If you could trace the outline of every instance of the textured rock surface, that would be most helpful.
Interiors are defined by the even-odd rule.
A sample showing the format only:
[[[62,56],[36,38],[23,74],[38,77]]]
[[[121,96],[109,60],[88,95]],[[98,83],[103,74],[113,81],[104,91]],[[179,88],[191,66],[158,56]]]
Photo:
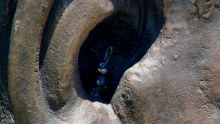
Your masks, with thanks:
[[[155,29],[155,23],[149,24],[153,13],[146,11],[149,13],[142,13],[148,9],[143,3],[151,3],[143,0],[138,1],[132,0],[125,1],[121,0],[68,0],[62,1],[54,0],[18,0],[15,16],[12,27],[13,10],[14,1],[4,0],[0,2],[0,96],[0,123],[37,124],[41,123],[62,124],[89,124],[118,124],[122,123],[131,124],[174,124],[178,123],[185,124],[218,124],[220,121],[220,83],[219,85],[220,64],[220,0],[156,0],[156,5],[162,6],[154,9],[163,9],[163,14],[166,20],[164,26],[156,40],[141,60],[125,72],[109,105],[98,102],[93,102],[89,101],[80,81],[77,59],[80,48],[91,30],[99,23],[110,15],[118,11],[126,12],[131,17],[131,21],[125,20],[131,23],[140,35],[144,29]],[[8,39],[11,33],[11,40]]]
[[[220,122],[219,109],[219,74],[220,38],[220,27],[219,23],[220,15],[218,8],[215,8],[213,3],[218,1],[210,1],[206,2],[202,1],[192,2],[181,1],[183,2],[167,3],[164,7],[165,12],[167,12],[167,20],[161,35],[153,45],[141,61],[131,68],[126,71],[122,79],[118,90],[112,102],[114,109],[124,123],[173,123],[171,124],[180,123],[205,124],[212,123],[216,124]],[[196,11],[201,11],[198,16]],[[206,16],[208,13],[209,17]]]

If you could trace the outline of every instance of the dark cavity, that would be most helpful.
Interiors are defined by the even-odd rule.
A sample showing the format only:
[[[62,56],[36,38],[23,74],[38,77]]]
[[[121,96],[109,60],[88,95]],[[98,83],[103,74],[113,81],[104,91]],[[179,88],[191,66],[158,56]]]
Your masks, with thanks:
[[[96,101],[108,104],[111,100],[116,90],[122,76],[125,71],[136,63],[140,61],[154,42],[158,36],[164,24],[164,20],[162,10],[162,1],[139,0],[128,3],[126,7],[124,7],[120,10],[105,19],[92,30],[82,46],[80,50],[78,60],[81,83],[86,93],[86,99],[92,101]]]

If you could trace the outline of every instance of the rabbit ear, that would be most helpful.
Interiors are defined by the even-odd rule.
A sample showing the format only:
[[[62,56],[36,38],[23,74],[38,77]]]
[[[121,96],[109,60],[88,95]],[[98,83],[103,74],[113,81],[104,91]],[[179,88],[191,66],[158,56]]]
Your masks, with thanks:
[[[96,54],[98,61],[100,61],[100,58],[98,53],[95,49],[91,48],[89,49]]]
[[[112,53],[112,45],[110,48],[109,46],[105,54],[105,61],[107,64],[109,60]]]

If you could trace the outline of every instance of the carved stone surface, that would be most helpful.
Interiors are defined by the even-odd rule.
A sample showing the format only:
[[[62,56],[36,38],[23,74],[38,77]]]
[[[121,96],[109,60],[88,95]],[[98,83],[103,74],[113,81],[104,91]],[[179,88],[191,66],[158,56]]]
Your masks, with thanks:
[[[20,0],[16,1],[10,0],[4,0],[0,2],[0,123],[37,124],[51,123],[52,124],[118,124],[122,123],[135,124],[174,124],[179,123],[183,124],[187,123],[194,124],[218,124],[220,121],[220,75],[220,0],[157,0],[153,1],[143,0],[66,0],[62,1],[54,0]],[[98,24],[117,12],[124,13],[119,16],[127,25],[131,25],[138,35],[143,36],[152,36],[143,42],[150,42],[151,39],[150,47],[146,49],[144,56],[134,65],[125,71],[119,83],[110,103],[104,103],[100,100],[95,101],[91,101],[80,78],[78,59],[81,46],[86,42],[89,35]],[[159,31],[160,25],[163,24],[163,28]],[[164,24],[161,16],[165,19]]]

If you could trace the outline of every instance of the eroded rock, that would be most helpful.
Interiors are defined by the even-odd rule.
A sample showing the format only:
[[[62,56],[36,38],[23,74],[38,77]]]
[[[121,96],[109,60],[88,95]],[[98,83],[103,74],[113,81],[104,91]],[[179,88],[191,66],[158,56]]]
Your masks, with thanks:
[[[42,0],[18,0],[17,8],[14,19],[11,34],[8,30],[7,41],[4,40],[4,36],[0,34],[1,41],[0,48],[0,82],[0,91],[1,95],[0,100],[0,123],[53,123],[64,123],[68,124],[75,123],[116,124],[125,123],[150,124],[159,123],[163,124],[190,123],[194,124],[211,123],[218,124],[220,121],[219,110],[220,102],[220,87],[219,83],[220,63],[219,59],[220,55],[220,21],[219,0],[193,0],[187,1],[173,0],[155,0],[156,13],[149,11],[151,7],[151,2],[142,0],[139,1],[131,0],[126,1],[122,0],[68,0],[64,1]],[[80,80],[78,62],[78,57],[80,49],[83,43],[89,35],[90,31],[106,18],[119,11],[128,14],[130,18],[122,18],[122,20],[132,25],[138,34],[142,34],[146,29],[151,31],[155,29],[158,23],[145,23],[152,22],[152,17],[159,17],[161,13],[165,18],[165,22],[163,27],[159,33],[154,39],[150,48],[146,50],[143,58],[130,68],[123,74],[110,103],[104,104],[99,100],[95,102],[89,99]],[[7,10],[8,0],[4,6],[0,8],[0,29],[3,29],[5,13],[7,18]],[[10,19],[6,19],[10,26]],[[10,33],[12,38],[9,40]],[[10,105],[11,100],[12,108]]]
[[[166,22],[165,29],[157,40],[141,61],[131,68],[127,70],[122,79],[119,87],[113,100],[113,107],[121,119],[125,123],[135,123],[133,122],[142,123],[194,123],[198,124],[203,123],[219,123],[220,116],[219,115],[219,107],[218,94],[219,85],[217,75],[219,70],[218,66],[219,50],[219,20],[219,12],[215,9],[212,17],[210,17],[208,22],[205,16],[205,20],[194,17],[188,17],[190,14],[184,11],[187,6],[191,6],[190,3],[182,4],[175,3],[179,5],[170,5],[168,9],[176,10],[169,13],[169,16]],[[124,100],[123,95],[128,94],[127,98],[131,101],[131,107],[127,107],[128,100]],[[207,3],[200,1],[199,5]],[[167,37],[167,28],[169,33],[169,37]]]

